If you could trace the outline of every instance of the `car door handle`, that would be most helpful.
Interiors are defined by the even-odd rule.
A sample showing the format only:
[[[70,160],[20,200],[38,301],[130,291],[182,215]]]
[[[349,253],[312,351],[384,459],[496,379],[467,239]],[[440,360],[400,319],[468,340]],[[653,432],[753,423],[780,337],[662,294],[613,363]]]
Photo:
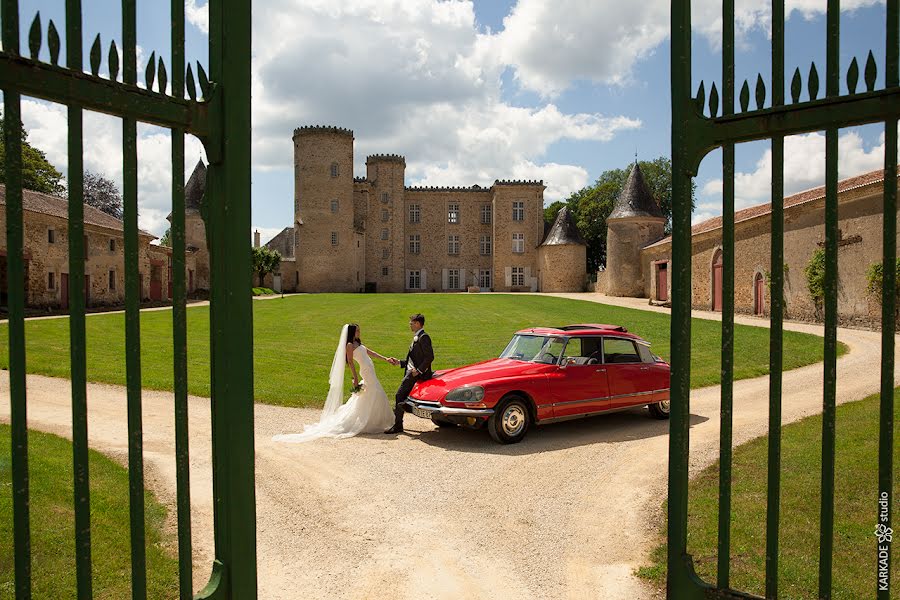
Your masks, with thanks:
[[[650,367],[641,367],[640,370],[643,371],[649,371],[650,369]]]
[[[604,373],[606,372],[606,368],[599,368],[595,370],[597,371],[595,372],[599,372]]]

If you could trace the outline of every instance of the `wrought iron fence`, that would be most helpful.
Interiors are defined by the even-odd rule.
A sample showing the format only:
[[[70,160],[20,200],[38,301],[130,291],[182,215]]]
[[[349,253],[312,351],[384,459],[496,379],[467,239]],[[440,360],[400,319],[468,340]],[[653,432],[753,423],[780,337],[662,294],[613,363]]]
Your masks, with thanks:
[[[144,88],[138,85],[135,0],[122,0],[122,53],[113,41],[106,50],[97,35],[89,53],[90,74],[83,71],[81,0],[65,1],[65,66],[58,65],[62,39],[56,24],[50,21],[45,30],[39,14],[33,18],[28,34],[28,56],[21,54],[18,0],[2,0],[0,7],[3,49],[0,53],[0,87],[3,91],[6,195],[15,592],[16,599],[31,598],[31,567],[24,310],[25,306],[22,189],[21,100],[22,94],[68,105],[68,192],[69,274],[71,282],[84,282],[83,160],[83,110],[88,109],[121,118],[123,130],[123,169],[127,414],[132,598],[146,598],[146,580],[142,438],[138,247],[137,122],[151,123],[172,130],[172,214],[174,382],[178,541],[180,598],[193,596],[188,451],[185,253],[184,136],[191,133],[203,142],[209,161],[205,214],[211,265],[211,397],[215,557],[212,578],[196,598],[256,598],[256,578],[250,248],[247,235],[250,229],[250,0],[210,0],[209,77],[198,62],[196,84],[191,65],[185,65],[185,8],[183,0],[171,0],[171,58],[168,69],[163,58],[151,53],[144,72]],[[69,287],[76,567],[77,598],[93,597],[87,424],[85,298],[79,285]],[[38,60],[46,40],[50,63]],[[99,76],[104,53],[109,76]]]
[[[781,420],[784,294],[784,136],[825,129],[826,141],[824,360],[820,536],[818,597],[831,598],[834,508],[837,292],[838,206],[838,132],[840,127],[882,122],[885,128],[883,216],[883,265],[893,265],[896,257],[897,127],[900,110],[900,86],[898,82],[900,1],[886,0],[885,88],[876,90],[878,62],[870,51],[863,72],[864,90],[859,89],[860,67],[855,57],[846,72],[847,94],[842,94],[839,46],[840,1],[827,0],[825,95],[821,99],[818,67],[813,63],[806,77],[807,100],[802,102],[803,76],[799,68],[793,72],[790,88],[791,104],[785,102],[785,1],[772,0],[772,79],[769,92],[761,75],[756,78],[752,109],[749,82],[744,81],[738,96],[739,110],[735,113],[735,21],[734,0],[723,0],[721,105],[717,84],[710,85],[708,99],[703,82],[692,98],[691,57],[691,8],[689,0],[673,0],[671,15],[671,51],[673,194],[672,408],[669,471],[668,538],[668,598],[756,598],[730,586],[733,351],[734,327],[734,144],[769,138],[772,150],[771,215],[771,308],[765,598],[778,598]],[[687,547],[691,326],[691,181],[703,157],[714,148],[723,149],[723,276],[720,463],[717,582],[704,582],[696,575]],[[885,526],[890,527],[892,480],[895,301],[895,270],[884,269],[882,296],[882,346],[878,484],[881,494],[887,494],[888,510]],[[891,596],[889,575],[887,585],[872,580],[873,596],[886,600]],[[873,554],[878,551],[873,537]]]

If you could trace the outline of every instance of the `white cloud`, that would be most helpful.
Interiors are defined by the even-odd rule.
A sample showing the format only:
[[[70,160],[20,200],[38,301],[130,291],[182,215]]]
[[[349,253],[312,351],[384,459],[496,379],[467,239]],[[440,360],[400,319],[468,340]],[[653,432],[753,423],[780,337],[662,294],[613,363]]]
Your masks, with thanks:
[[[209,30],[209,6],[208,1],[199,7],[196,0],[186,0],[185,9],[185,14],[187,21],[195,26],[204,33],[208,34]]]
[[[787,196],[825,184],[825,135],[820,132],[785,138],[784,191]],[[878,144],[866,150],[863,139],[857,131],[849,131],[839,136],[838,147],[839,178],[844,179],[882,168],[884,164],[885,139],[882,133]],[[736,210],[770,201],[772,157],[771,149],[765,149],[751,172],[737,172],[735,176],[735,206]],[[708,181],[700,187],[700,198],[691,220],[696,223],[721,214],[722,179],[717,178]]]
[[[171,137],[168,132],[152,126],[138,125],[138,201],[139,227],[160,236],[169,225],[166,217],[171,210]],[[109,178],[122,190],[122,127],[119,119],[96,113],[84,111],[84,168]],[[68,130],[67,107],[36,100],[23,100],[22,106],[23,122],[32,145],[45,152],[49,161],[66,175],[68,162],[67,143]],[[205,157],[200,141],[191,136],[185,136],[186,178],[199,156]]]
[[[640,127],[639,119],[594,113],[566,114],[550,103],[526,108],[509,105],[501,99],[501,77],[505,66],[498,58],[490,37],[478,33],[471,1],[438,2],[434,0],[356,0],[338,3],[321,0],[272,0],[265,13],[255,14],[254,37],[268,42],[255,48],[253,96],[254,164],[261,169],[290,169],[292,152],[291,133],[298,124],[334,124],[354,129],[357,175],[363,174],[366,154],[390,152],[406,155],[408,181],[415,185],[488,185],[498,178],[546,179],[550,200],[587,184],[587,173],[581,167],[545,161],[549,146],[562,140],[610,141],[620,131]]]
[[[260,234],[261,244],[264,245],[270,241],[285,228],[281,227],[269,227],[255,226],[252,227],[251,240],[252,244],[254,241],[254,235],[257,230]]]
[[[648,0],[641,2],[624,3],[610,1],[559,0],[551,3],[544,0],[518,0],[504,21],[502,31],[486,36],[486,42],[497,61],[514,67],[516,79],[523,87],[547,97],[553,97],[570,86],[576,79],[615,85],[629,82],[635,64],[650,55],[670,36],[670,0]],[[692,23],[694,31],[704,36],[715,49],[721,44],[722,15],[721,0],[695,0],[692,4]],[[738,41],[754,30],[770,31],[771,3],[739,0],[735,4],[735,28]],[[788,0],[785,8],[787,18],[794,11],[808,19],[825,13],[825,0]],[[851,11],[868,6],[884,4],[884,0],[843,0],[841,11]]]

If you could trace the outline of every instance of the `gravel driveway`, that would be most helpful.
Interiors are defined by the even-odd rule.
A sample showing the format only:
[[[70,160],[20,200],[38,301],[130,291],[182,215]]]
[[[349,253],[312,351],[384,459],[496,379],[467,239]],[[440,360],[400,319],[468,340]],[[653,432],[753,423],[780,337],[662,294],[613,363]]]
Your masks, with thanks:
[[[533,429],[523,444],[498,446],[483,432],[435,429],[429,422],[406,415],[407,433],[399,436],[373,435],[340,441],[320,440],[298,446],[271,442],[276,433],[302,430],[302,424],[317,420],[317,411],[256,405],[256,472],[260,598],[490,598],[652,598],[654,592],[631,574],[659,541],[658,533],[647,528],[648,513],[659,513],[666,489],[667,423],[650,419],[643,409]],[[208,399],[190,397],[190,413],[195,589],[206,583],[212,558],[212,512]],[[144,455],[148,486],[174,511],[175,474],[172,394],[147,391],[143,395]],[[839,328],[837,337],[851,349],[838,363],[838,402],[857,400],[878,391],[880,333]],[[124,464],[127,460],[125,390],[120,386],[88,385],[90,444]],[[29,426],[70,438],[69,381],[28,375]],[[713,386],[692,392],[691,467],[694,472],[717,459],[719,388]],[[734,444],[738,444],[767,432],[767,377],[735,382]],[[821,363],[785,373],[783,419],[787,423],[821,410]],[[585,294],[570,297],[646,309],[644,302]],[[821,334],[821,326],[791,324],[784,328]],[[0,394],[8,394],[8,372],[0,371]],[[0,403],[0,421],[9,422],[9,403]],[[766,321],[737,317],[736,321],[764,327]]]

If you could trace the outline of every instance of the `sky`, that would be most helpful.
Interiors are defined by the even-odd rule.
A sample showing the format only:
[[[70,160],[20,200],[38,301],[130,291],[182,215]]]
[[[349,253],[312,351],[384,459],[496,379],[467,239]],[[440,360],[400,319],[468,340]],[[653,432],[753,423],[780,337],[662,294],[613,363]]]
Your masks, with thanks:
[[[638,3],[601,0],[255,0],[253,13],[252,226],[261,231],[264,242],[293,221],[292,130],[311,124],[335,125],[355,131],[355,175],[365,175],[365,156],[378,152],[405,155],[407,185],[489,185],[496,179],[543,179],[547,205],[589,185],[605,170],[624,167],[634,160],[670,156],[669,0],[648,0]],[[139,128],[139,226],[161,236],[170,208],[170,138],[167,130],[143,125]],[[825,80],[825,0],[788,0],[786,8],[786,77],[798,66],[805,76],[813,60]],[[881,68],[877,86],[884,86],[884,0],[842,0],[841,63],[843,73],[855,56],[862,66],[871,49]],[[746,0],[736,0],[736,80],[770,79],[770,5]],[[693,67],[695,90],[701,80],[721,82],[721,3],[713,0],[693,0]],[[121,124],[116,118],[86,112],[84,165],[122,185]],[[30,139],[65,174],[66,161],[66,108],[34,99],[23,99],[23,120]],[[824,184],[824,134],[815,133],[786,139],[785,189],[788,194]],[[766,143],[749,143],[736,149],[736,207],[741,208],[769,201],[771,157]],[[883,126],[842,129],[840,140],[840,177],[845,178],[883,166]],[[142,74],[151,51],[171,64],[168,2],[138,0],[138,74]],[[121,7],[113,0],[84,2],[84,59],[98,32],[105,55],[113,39],[121,48]],[[721,214],[721,153],[708,154],[698,173],[694,223]],[[206,0],[186,0],[188,58],[206,66],[208,18]],[[48,18],[64,33],[64,0],[19,0],[23,52],[32,18],[39,10],[45,32]],[[185,167],[188,173],[204,154],[198,139],[187,138]]]

